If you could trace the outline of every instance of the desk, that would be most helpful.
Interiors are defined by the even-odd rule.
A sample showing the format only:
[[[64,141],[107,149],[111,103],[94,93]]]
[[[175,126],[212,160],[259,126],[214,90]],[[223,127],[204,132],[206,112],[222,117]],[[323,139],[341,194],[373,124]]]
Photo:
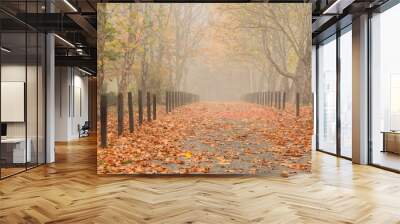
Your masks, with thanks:
[[[31,145],[32,143],[30,138],[29,137],[26,141],[28,143],[25,151],[25,138],[7,138],[5,139],[1,139],[1,147],[2,152],[1,153],[2,159],[3,159],[8,163],[20,164],[21,163],[31,162]]]
[[[390,152],[398,154],[400,154],[400,131],[385,131],[387,132],[382,132],[383,136],[383,148],[382,152]]]

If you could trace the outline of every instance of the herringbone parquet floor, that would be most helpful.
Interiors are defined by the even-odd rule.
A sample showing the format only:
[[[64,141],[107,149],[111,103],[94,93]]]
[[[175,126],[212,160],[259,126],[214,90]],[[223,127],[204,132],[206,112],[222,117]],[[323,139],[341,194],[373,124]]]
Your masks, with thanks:
[[[22,174],[0,181],[0,223],[164,223],[293,223],[400,223],[400,175],[381,170],[373,167],[353,165],[348,161],[320,153],[313,153],[313,173],[295,176],[287,179],[264,177],[135,177],[123,176],[101,177],[96,175],[96,150],[94,138],[88,138],[82,141],[57,145],[57,163],[40,167]]]

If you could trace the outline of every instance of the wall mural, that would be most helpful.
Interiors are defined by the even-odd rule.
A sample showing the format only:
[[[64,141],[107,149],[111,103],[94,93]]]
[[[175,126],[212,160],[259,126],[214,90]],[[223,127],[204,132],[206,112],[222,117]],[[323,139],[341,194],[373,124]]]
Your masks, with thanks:
[[[281,176],[286,177],[311,171],[312,112],[311,69],[311,4],[283,4],[265,3],[233,4],[205,4],[105,3],[98,5],[98,99],[100,103],[98,109],[98,174],[232,174]]]

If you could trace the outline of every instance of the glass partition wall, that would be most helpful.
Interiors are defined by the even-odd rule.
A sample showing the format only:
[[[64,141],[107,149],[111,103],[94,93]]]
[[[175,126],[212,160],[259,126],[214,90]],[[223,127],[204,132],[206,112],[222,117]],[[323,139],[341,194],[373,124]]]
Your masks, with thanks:
[[[1,92],[0,103],[1,136],[0,153],[0,178],[2,179],[15,174],[45,163],[45,71],[45,34],[40,32],[17,20],[8,14],[0,12],[0,17],[3,21],[6,19],[12,23],[12,26],[5,23],[0,23],[0,45],[1,49],[0,64],[1,69],[0,78],[1,83],[0,88]],[[29,2],[28,4],[25,2],[18,2],[18,6],[26,12],[36,12],[33,10],[39,10],[39,1]]]
[[[372,61],[371,65],[370,98],[370,139],[372,143],[370,151],[370,162],[374,165],[400,172],[400,65],[399,61],[400,43],[400,32],[397,27],[400,20],[400,3],[379,14],[374,14],[371,20],[371,57]]]
[[[317,66],[317,119],[317,150],[349,159],[352,157],[352,94],[352,39],[351,24],[332,36],[323,41],[318,44],[316,60]]]

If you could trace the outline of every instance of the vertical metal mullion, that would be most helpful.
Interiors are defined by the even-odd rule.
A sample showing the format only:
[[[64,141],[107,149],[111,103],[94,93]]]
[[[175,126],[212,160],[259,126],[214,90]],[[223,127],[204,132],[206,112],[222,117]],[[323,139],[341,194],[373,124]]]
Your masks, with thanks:
[[[36,31],[36,55],[37,59],[36,64],[36,166],[40,165],[39,164],[39,83],[39,68],[38,70],[39,64],[39,31]],[[36,1],[36,13],[39,13],[39,1]]]
[[[60,75],[58,76],[59,92],[59,115],[61,119],[62,116],[62,81],[63,73],[60,72]]]
[[[36,30],[36,166],[40,165],[39,164],[39,32],[40,31]],[[36,13],[39,13],[39,3],[40,2],[36,1]]]
[[[71,79],[72,85],[71,89],[72,97],[71,99],[72,103],[72,109],[73,119],[74,119],[76,115],[75,112],[75,71],[74,67],[71,67],[72,71],[71,76],[72,81]]]
[[[316,47],[316,84],[316,88],[315,92],[316,92],[315,106],[316,110],[315,109],[316,116],[315,114],[316,123],[315,121],[316,129],[316,148],[318,151],[319,147],[319,44],[317,44]]]
[[[47,162],[47,144],[48,146],[47,139],[47,123],[48,125],[47,118],[47,80],[48,76],[47,67],[47,46],[48,40],[47,42],[48,34],[49,33],[45,32],[44,37],[44,50],[45,54],[43,58],[44,58],[44,137],[43,135],[44,141],[44,155],[45,153],[44,160],[45,165]],[[47,1],[46,3],[46,13],[47,11]]]
[[[27,170],[27,150],[28,146],[27,137],[28,128],[27,127],[28,122],[27,115],[27,86],[28,78],[27,77],[28,69],[28,27],[26,23],[25,28],[25,85],[24,92],[25,90],[24,96],[25,100],[24,101],[24,110],[25,130],[25,170]],[[25,2],[25,21],[27,21],[27,0]]]
[[[28,159],[28,123],[27,108],[27,104],[28,98],[27,100],[28,93],[27,95],[28,87],[28,27],[29,26],[25,25],[25,86],[24,91],[25,89],[24,97],[25,95],[24,106],[24,110],[25,130],[25,170],[29,169],[28,168],[28,163],[27,165]],[[28,1],[26,0],[25,3],[25,21],[27,21],[28,15],[27,16],[28,10]]]
[[[372,95],[371,97],[372,91],[372,65],[371,61],[372,55],[372,27],[371,23],[372,17],[372,10],[368,11],[367,30],[367,45],[368,49],[367,58],[367,67],[368,65],[367,74],[367,81],[368,85],[367,90],[367,118],[368,122],[367,127],[367,132],[368,138],[367,136],[368,146],[368,164],[373,164],[373,160],[372,135]]]
[[[336,33],[336,152],[337,156],[341,157],[341,109],[340,105],[341,101],[341,91],[340,87],[341,83],[341,67],[340,60],[341,62],[340,55],[340,40],[341,32],[338,27],[337,29],[338,29]]]
[[[47,128],[48,124],[47,119],[47,110],[48,102],[47,104],[48,95],[47,97],[48,89],[47,91],[48,83],[47,85],[48,75],[48,62],[47,53],[48,48],[47,44],[49,43],[48,38],[49,33],[46,31],[44,34],[44,83],[44,137],[44,144],[45,142],[44,149],[45,147],[44,154],[45,154],[44,159],[44,163],[47,164],[47,151],[48,151],[47,147],[49,143],[48,142],[47,134],[48,134]],[[45,13],[48,13],[49,4],[49,0],[45,0]]]
[[[68,70],[69,67],[67,67],[68,79],[67,82],[68,80],[68,116],[70,119],[71,115],[71,72],[72,71]]]
[[[1,119],[1,109],[2,111],[1,104],[1,87],[2,75],[1,71],[2,65],[2,53],[0,50],[0,125],[2,124]],[[2,165],[1,158],[2,158],[1,156],[2,148],[0,143],[0,179],[2,179]],[[1,25],[3,23],[0,23],[0,47],[2,46],[2,34],[1,30],[2,26]]]
[[[45,54],[43,58],[44,58],[44,137],[43,135],[44,141],[44,149],[45,147],[44,154],[45,154],[44,158],[44,162],[46,165],[47,161],[47,148],[48,144],[47,140],[47,124],[48,126],[47,117],[47,91],[47,84],[48,74],[47,69],[48,71],[47,64],[48,64],[47,61],[48,60],[47,55],[47,48],[48,41],[47,39],[49,34],[46,32],[45,31],[44,38],[44,52]],[[47,11],[47,1],[46,3],[46,13]]]

